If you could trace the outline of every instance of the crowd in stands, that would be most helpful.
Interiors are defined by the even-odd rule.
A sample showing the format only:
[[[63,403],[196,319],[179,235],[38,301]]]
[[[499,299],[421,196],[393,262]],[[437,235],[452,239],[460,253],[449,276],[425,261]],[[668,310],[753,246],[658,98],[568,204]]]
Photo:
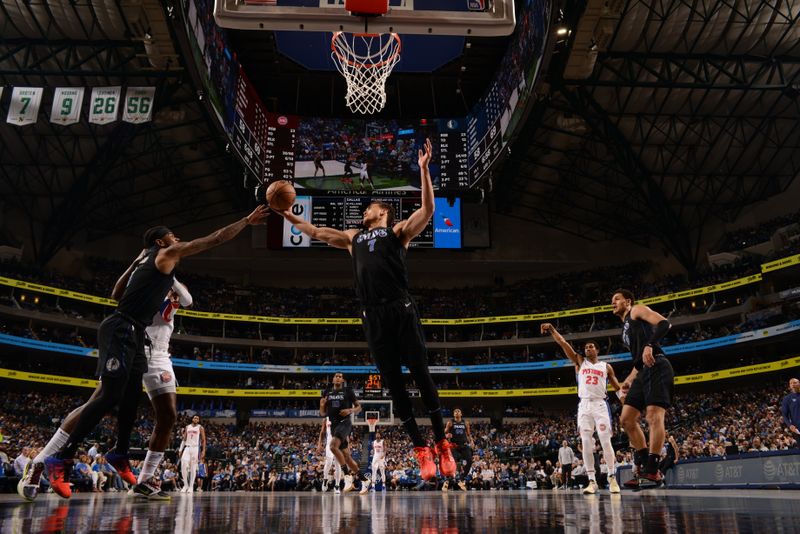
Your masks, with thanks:
[[[174,358],[203,361],[257,364],[326,366],[331,365],[374,365],[368,350],[314,349],[297,350],[254,347],[249,349],[206,345],[200,346],[183,341],[171,343],[171,353]],[[719,324],[696,323],[673,328],[661,343],[665,346],[691,343],[768,327],[797,318],[800,314],[796,306],[788,305],[777,305]],[[555,344],[547,343],[517,347],[483,348],[451,350],[429,350],[429,365],[451,366],[548,361],[563,359],[563,355]],[[0,332],[26,338],[86,347],[96,347],[96,335],[94,331],[30,321],[22,322],[0,317]],[[602,354],[625,352],[618,335],[594,338]],[[542,336],[531,327],[530,335],[534,338]],[[572,329],[566,323],[562,331],[567,334]],[[576,346],[580,347],[581,342],[576,340]]]
[[[716,252],[730,252],[739,251],[755,245],[769,241],[777,230],[792,225],[797,225],[800,220],[800,210],[796,212],[774,218],[760,224],[731,231],[725,234],[716,248]],[[796,234],[800,233],[800,227],[795,230]]]
[[[451,289],[424,288],[415,283],[412,292],[424,317],[447,317],[454,318],[532,313],[608,304],[613,291],[619,287],[631,288],[638,299],[726,281],[759,271],[760,261],[754,257],[746,257],[733,264],[699,270],[690,276],[682,275],[651,276],[653,265],[641,262],[620,266],[606,267],[505,284],[500,278],[494,286]],[[178,276],[189,288],[193,295],[196,310],[285,317],[356,317],[359,306],[352,288],[280,288],[257,286],[241,286],[221,279],[179,271]],[[0,261],[0,275],[54,286],[101,296],[108,296],[116,279],[126,266],[122,263],[95,258],[86,259],[87,271],[85,279],[69,278],[50,270],[44,270],[13,260]],[[253,325],[230,323],[229,328],[258,328]]]
[[[308,490],[321,488],[323,455],[317,447],[322,422],[277,423],[252,421],[244,426],[227,423],[203,421],[208,443],[206,477],[198,483],[208,490]],[[762,452],[798,448],[798,440],[783,425],[778,405],[786,387],[783,381],[771,380],[764,386],[721,390],[714,392],[677,394],[673,409],[668,412],[667,429],[678,445],[679,459],[727,456],[734,445],[741,452]],[[563,440],[567,440],[579,458],[574,409],[549,414],[537,413],[524,422],[507,422],[500,426],[473,421],[471,428],[475,443],[473,464],[466,482],[473,489],[508,489],[523,488],[534,480],[539,488],[567,485],[575,481],[560,480],[557,475],[560,470],[556,454]],[[83,401],[82,397],[68,394],[32,392],[26,393],[9,392],[0,399],[0,469],[9,477],[48,440],[64,414]],[[114,422],[107,417],[76,456],[73,481],[82,491],[113,491],[123,489],[122,483],[103,458],[113,439]],[[403,429],[397,426],[378,428],[387,446],[387,487],[394,490],[420,488],[418,469]],[[143,447],[152,429],[152,412],[144,409],[134,430],[133,447]],[[357,462],[361,457],[366,436],[362,427],[356,427],[350,439],[350,448]],[[159,472],[167,488],[180,485],[174,465],[167,461]],[[620,431],[615,422],[618,463],[623,464],[630,462],[629,452],[620,446]],[[192,411],[186,411],[176,429],[186,424]],[[576,480],[580,480],[580,460],[575,461]],[[179,445],[177,431],[172,448]]]

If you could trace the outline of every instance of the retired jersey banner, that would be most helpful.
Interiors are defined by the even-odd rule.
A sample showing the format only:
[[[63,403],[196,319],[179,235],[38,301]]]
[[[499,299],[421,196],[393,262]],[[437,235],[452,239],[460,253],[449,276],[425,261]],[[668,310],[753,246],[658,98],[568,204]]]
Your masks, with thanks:
[[[122,121],[136,124],[140,123],[149,122],[152,118],[152,111],[155,89],[155,87],[128,87],[126,94]]]
[[[21,126],[37,123],[38,112],[43,92],[43,88],[27,87],[15,87],[13,90],[7,118],[8,123]]]
[[[113,87],[103,87],[93,88],[91,96],[89,122],[95,124],[107,124],[116,121],[121,91],[121,87],[117,86]]]
[[[55,89],[50,118],[50,122],[62,125],[70,125],[80,122],[80,115],[85,89],[82,87],[66,88],[60,87]]]

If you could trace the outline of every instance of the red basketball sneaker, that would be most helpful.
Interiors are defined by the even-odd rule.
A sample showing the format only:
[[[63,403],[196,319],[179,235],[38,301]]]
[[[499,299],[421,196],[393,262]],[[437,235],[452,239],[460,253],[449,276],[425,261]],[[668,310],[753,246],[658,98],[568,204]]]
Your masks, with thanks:
[[[72,469],[72,460],[64,460],[50,455],[45,461],[50,485],[54,492],[61,497],[66,499],[70,498],[72,493],[68,474]]]
[[[122,480],[128,483],[129,485],[134,486],[138,483],[137,477],[133,473],[130,467],[128,455],[118,454],[110,452],[106,456],[106,460],[116,469]]]
[[[415,447],[414,452],[418,463],[420,467],[420,475],[423,480],[428,481],[436,476],[436,466],[433,460],[433,452],[430,447],[424,446],[426,447]]]
[[[435,452],[439,459],[439,470],[444,477],[451,477],[455,475],[456,469],[455,461],[450,450],[453,446],[447,439],[443,439],[435,445]]]

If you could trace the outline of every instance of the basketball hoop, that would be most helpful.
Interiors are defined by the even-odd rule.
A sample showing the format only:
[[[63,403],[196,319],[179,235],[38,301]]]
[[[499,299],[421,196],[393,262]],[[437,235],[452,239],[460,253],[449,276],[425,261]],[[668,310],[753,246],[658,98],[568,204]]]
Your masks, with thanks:
[[[333,33],[331,44],[331,56],[339,71],[345,79],[347,86],[345,100],[348,107],[353,113],[372,114],[382,110],[386,102],[385,84],[393,68],[400,59],[401,39],[397,33],[347,33],[340,31]]]
[[[366,413],[366,420],[369,428],[369,432],[374,433],[380,418],[380,414],[376,411],[370,411]]]

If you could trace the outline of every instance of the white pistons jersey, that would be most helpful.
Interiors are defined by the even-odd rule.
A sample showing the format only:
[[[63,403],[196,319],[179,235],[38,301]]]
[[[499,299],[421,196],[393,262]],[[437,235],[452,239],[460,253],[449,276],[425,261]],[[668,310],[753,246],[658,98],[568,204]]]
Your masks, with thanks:
[[[602,361],[593,364],[588,359],[584,359],[577,373],[578,393],[580,399],[603,400],[607,398],[607,363]]]
[[[185,430],[186,434],[184,443],[185,447],[199,447],[201,425],[196,425],[189,424]]]
[[[166,352],[169,348],[169,343],[174,327],[173,317],[180,306],[179,302],[174,302],[169,299],[165,299],[162,304],[158,312],[154,315],[152,324],[146,328],[146,332],[150,340],[153,351],[161,351]]]
[[[374,457],[379,458],[383,458],[385,453],[383,440],[374,440],[373,443],[373,447]]]

